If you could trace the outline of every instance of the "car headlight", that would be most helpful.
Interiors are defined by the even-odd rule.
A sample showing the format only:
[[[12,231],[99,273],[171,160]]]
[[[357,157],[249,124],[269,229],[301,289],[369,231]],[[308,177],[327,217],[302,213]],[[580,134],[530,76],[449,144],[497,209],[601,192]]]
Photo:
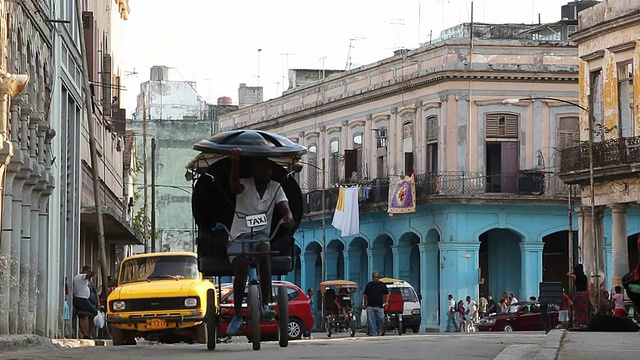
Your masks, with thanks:
[[[184,302],[185,307],[193,307],[197,306],[198,302],[197,298],[190,297],[185,299]]]
[[[116,311],[121,311],[125,310],[126,305],[124,301],[113,301],[111,304],[113,310]]]
[[[421,313],[421,309],[413,309],[412,311],[411,309],[411,314],[414,315],[420,315]]]

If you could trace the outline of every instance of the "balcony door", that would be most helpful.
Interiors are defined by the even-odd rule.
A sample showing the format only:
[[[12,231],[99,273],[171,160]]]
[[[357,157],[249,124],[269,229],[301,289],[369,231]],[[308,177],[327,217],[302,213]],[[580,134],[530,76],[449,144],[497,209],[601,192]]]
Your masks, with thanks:
[[[519,141],[500,141],[498,142],[487,142],[486,167],[488,192],[517,193],[519,161]]]

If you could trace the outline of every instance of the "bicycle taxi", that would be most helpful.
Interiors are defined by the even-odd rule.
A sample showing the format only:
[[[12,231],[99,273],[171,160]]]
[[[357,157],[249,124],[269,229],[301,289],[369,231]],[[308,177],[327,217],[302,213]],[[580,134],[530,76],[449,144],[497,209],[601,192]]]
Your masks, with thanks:
[[[389,297],[388,306],[384,307],[385,319],[384,328],[382,333],[385,334],[387,329],[392,330],[397,330],[399,336],[405,331],[403,324],[404,300],[403,295],[398,288],[388,286],[395,283],[400,283],[403,281],[397,279],[385,277],[378,280],[389,287]]]
[[[300,187],[293,175],[303,169],[298,160],[308,149],[279,135],[263,131],[251,130],[234,130],[217,134],[208,140],[202,140],[193,145],[193,149],[201,152],[187,164],[185,178],[193,183],[192,210],[197,229],[197,251],[199,271],[206,277],[218,279],[217,283],[221,285],[223,276],[233,276],[234,272],[228,255],[246,256],[249,261],[247,312],[241,331],[251,340],[254,350],[260,350],[260,323],[263,319],[263,313],[256,257],[268,255],[272,276],[283,276],[293,270],[294,234],[302,219],[303,211],[303,199]],[[226,245],[228,241],[234,241],[229,233],[235,212],[235,196],[231,189],[229,182],[231,163],[227,156],[235,148],[240,149],[239,173],[241,178],[251,177],[252,159],[269,158],[272,169],[272,180],[279,183],[287,197],[294,222],[294,226],[283,228],[280,214],[275,210],[272,219],[266,219],[265,214],[249,214],[237,215],[246,219],[247,227],[251,229],[251,239],[243,242],[270,242],[269,253],[256,253],[248,250],[248,246],[243,245],[240,253],[228,254]],[[209,350],[215,349],[219,331],[220,309],[212,304],[220,303],[221,292],[217,294],[219,301],[215,301],[216,292],[212,289],[207,296],[208,310],[206,314],[207,346]],[[277,301],[273,309],[276,313],[274,321],[278,321],[279,344],[282,348],[288,346],[288,299],[285,287],[279,287],[277,295]],[[268,239],[253,237],[253,227],[257,224],[270,224],[271,234]]]
[[[320,288],[323,299],[323,317],[325,321],[327,336],[331,337],[333,333],[341,332],[348,329],[350,336],[355,336],[356,330],[356,317],[353,311],[353,303],[352,298],[353,294],[358,287],[357,283],[346,280],[333,280],[320,283]]]

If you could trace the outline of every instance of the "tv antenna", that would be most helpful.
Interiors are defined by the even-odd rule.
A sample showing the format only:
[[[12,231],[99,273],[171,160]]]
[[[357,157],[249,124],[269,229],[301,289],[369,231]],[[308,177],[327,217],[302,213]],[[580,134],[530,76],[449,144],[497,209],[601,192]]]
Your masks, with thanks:
[[[348,39],[349,41],[347,59],[345,69],[346,71],[351,70],[352,65],[351,58],[351,51],[354,47],[353,42],[356,41],[364,40],[367,38],[363,37],[353,37],[355,38],[350,38]]]
[[[394,46],[397,50],[398,46],[398,42],[400,38],[400,26],[404,26],[405,24],[403,17],[398,19],[392,19],[390,24],[396,26],[396,33],[395,44]]]

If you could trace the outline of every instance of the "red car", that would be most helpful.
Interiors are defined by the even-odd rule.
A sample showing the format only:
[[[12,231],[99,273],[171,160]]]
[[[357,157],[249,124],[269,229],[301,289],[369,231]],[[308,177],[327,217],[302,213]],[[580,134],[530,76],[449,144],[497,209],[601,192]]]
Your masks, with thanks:
[[[495,314],[487,316],[481,319],[476,327],[478,331],[540,331],[544,330],[540,309],[540,304],[536,302],[519,302],[517,305],[517,312]],[[558,325],[558,311],[556,306],[550,304],[548,313],[551,323],[551,327],[554,328]]]
[[[278,287],[285,287],[287,291],[289,303],[289,321],[288,330],[290,339],[300,339],[304,333],[312,328],[314,324],[314,319],[311,310],[311,301],[302,289],[290,282],[284,281],[273,281],[272,286],[273,300],[277,298]],[[226,330],[231,319],[235,313],[234,306],[234,297],[232,284],[222,284],[221,289],[220,318],[220,332],[222,336],[226,336]],[[261,337],[263,341],[273,340],[277,340],[278,336],[278,325],[277,321],[261,323]],[[243,299],[243,316],[247,316],[246,293]],[[248,335],[245,331],[250,327],[241,327],[238,335]],[[272,309],[277,312],[277,305],[274,301],[271,305]]]

